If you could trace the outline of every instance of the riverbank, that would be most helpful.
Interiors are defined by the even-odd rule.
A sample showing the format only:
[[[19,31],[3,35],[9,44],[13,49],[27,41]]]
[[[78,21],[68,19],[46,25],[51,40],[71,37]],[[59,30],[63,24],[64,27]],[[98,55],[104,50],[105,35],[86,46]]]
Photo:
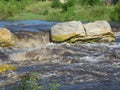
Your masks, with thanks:
[[[25,5],[19,5],[19,8],[15,8],[11,6],[10,6],[7,8],[7,4],[5,4],[6,7],[2,7],[1,5],[1,19],[10,20],[40,20],[57,21],[69,21],[73,20],[86,21],[90,21],[103,20],[112,21],[111,18],[111,14],[113,10],[114,6],[115,7],[114,5],[110,6],[106,6],[100,5],[91,6],[76,4],[75,6],[71,7],[70,6],[66,12],[62,12],[62,9],[60,8],[52,8],[51,6],[51,2],[47,2],[35,1],[34,2],[30,2]],[[4,6],[4,4],[2,5]],[[13,4],[14,6],[14,3]],[[2,17],[3,16],[5,17]]]

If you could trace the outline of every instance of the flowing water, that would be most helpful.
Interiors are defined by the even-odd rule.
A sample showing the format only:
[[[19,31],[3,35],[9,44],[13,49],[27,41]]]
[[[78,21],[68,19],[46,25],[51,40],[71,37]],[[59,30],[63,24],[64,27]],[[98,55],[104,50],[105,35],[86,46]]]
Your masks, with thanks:
[[[51,43],[49,34],[50,32],[50,28],[58,22],[51,22],[35,20],[28,20],[26,21],[1,21],[0,23],[0,27],[5,27],[11,30],[18,38],[18,42],[16,47],[12,48],[0,48],[0,63],[9,63],[14,65],[19,68],[15,71],[10,71],[0,74],[0,82],[1,90],[12,90],[13,86],[17,86],[19,84],[14,84],[14,83],[19,81],[21,76],[31,72],[38,72],[41,79],[40,83],[44,85],[46,85],[47,90],[49,89],[48,85],[54,80],[60,84],[61,86],[56,90],[120,90],[120,24],[118,23],[111,23],[112,28],[115,33],[116,33],[116,37],[117,41],[113,43],[98,43],[88,44],[90,43],[82,44],[76,44],[60,43],[62,44]]]

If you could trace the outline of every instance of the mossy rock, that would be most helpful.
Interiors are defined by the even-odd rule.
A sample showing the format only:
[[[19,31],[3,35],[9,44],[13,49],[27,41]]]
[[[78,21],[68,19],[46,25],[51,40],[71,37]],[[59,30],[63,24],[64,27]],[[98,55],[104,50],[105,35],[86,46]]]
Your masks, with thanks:
[[[16,36],[9,31],[9,30],[5,28],[1,28],[0,31],[0,45],[1,47],[5,47],[14,46],[16,43]]]
[[[70,33],[72,34],[61,35],[63,34],[59,35],[53,35],[52,37],[52,41],[57,42],[62,42],[66,41],[66,40],[71,38],[75,36],[77,34],[73,33]]]
[[[14,65],[8,64],[3,64],[5,65],[0,65],[0,73],[10,70],[16,70],[16,67],[12,66]]]
[[[76,43],[74,42],[86,43],[84,42],[90,43],[97,42],[101,40],[101,37],[73,37],[75,38],[71,38],[69,41],[69,43]]]

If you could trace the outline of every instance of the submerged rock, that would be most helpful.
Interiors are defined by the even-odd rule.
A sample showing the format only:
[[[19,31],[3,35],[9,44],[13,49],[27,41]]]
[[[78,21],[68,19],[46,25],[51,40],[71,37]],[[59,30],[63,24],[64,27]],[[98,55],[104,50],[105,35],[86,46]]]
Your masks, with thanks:
[[[0,65],[0,73],[3,72],[10,70],[16,70],[16,69],[13,65],[7,64],[3,64],[5,65]]]
[[[0,28],[0,46],[3,47],[7,47],[15,45],[15,37],[8,29],[4,28]]]
[[[101,20],[103,21],[97,21],[92,23],[82,24],[79,20],[78,22],[76,21],[67,22],[58,24],[52,27],[51,30],[51,37],[53,42],[66,42],[64,41],[72,43],[79,42],[100,42],[109,41],[107,42],[115,41],[115,36],[113,32],[112,31],[111,27],[107,21]]]

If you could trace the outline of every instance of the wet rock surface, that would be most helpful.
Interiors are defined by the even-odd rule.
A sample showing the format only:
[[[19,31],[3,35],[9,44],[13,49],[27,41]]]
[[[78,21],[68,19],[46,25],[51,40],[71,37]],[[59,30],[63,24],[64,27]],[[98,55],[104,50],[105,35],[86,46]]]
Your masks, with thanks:
[[[4,25],[0,23],[1,27],[7,27],[15,33],[19,38],[19,42],[20,40],[22,44],[18,43],[18,47],[2,48],[0,48],[0,64],[11,64],[17,67],[17,71],[9,71],[1,73],[0,74],[0,89],[11,90],[13,85],[17,85],[17,83],[21,78],[23,76],[26,74],[34,72],[38,72],[41,79],[40,83],[47,86],[50,83],[55,80],[57,82],[61,85],[58,89],[59,90],[120,90],[120,50],[119,35],[120,28],[115,28],[120,26],[115,24],[111,27],[115,29],[112,30],[117,33],[117,42],[111,43],[99,43],[87,44],[89,43],[83,44],[72,44],[64,43],[58,44],[54,43],[50,43],[48,39],[49,33],[45,34],[47,32],[38,32],[41,34],[32,31],[35,29],[36,23],[28,23],[32,25],[30,30],[31,32],[26,31],[21,31],[21,28],[24,27],[24,30],[27,30],[29,25],[25,25],[21,26],[20,22],[13,24],[17,27],[10,27],[9,23],[6,22]],[[25,42],[31,41],[35,39],[37,39],[35,44],[33,44],[29,43],[30,47],[26,47]],[[41,28],[39,26],[39,24],[37,28]],[[16,29],[19,31],[14,31]],[[43,38],[44,36],[45,35],[46,38]]]

